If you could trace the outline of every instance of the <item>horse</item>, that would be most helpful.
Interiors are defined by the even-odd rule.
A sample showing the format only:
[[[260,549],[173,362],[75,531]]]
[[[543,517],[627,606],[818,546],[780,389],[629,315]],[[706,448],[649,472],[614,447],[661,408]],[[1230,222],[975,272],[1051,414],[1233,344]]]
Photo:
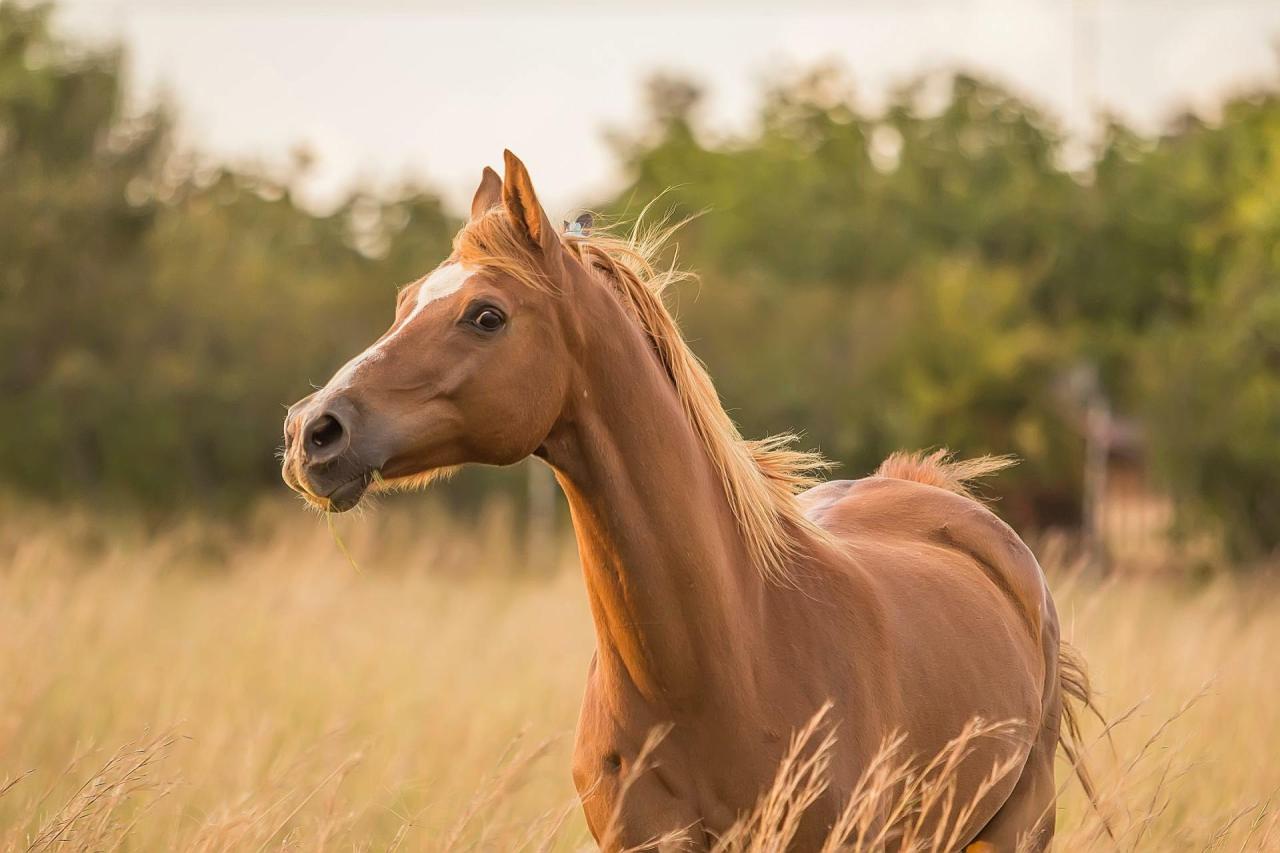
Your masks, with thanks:
[[[551,467],[570,509],[596,638],[573,748],[572,773],[589,829],[603,849],[710,849],[758,800],[773,780],[793,734],[825,707],[833,736],[826,785],[806,810],[788,849],[818,851],[866,767],[893,732],[911,756],[936,755],[972,720],[1017,721],[1019,735],[976,742],[954,775],[954,802],[968,804],[949,831],[959,849],[1044,850],[1055,832],[1055,750],[1067,746],[1075,707],[1089,699],[1083,671],[1062,641],[1053,600],[1037,559],[1014,531],[971,494],[968,481],[1004,467],[1001,458],[953,462],[944,454],[895,454],[864,479],[818,482],[821,457],[793,449],[791,436],[746,441],[726,413],[707,372],[683,338],[661,294],[681,273],[656,265],[654,241],[552,226],[523,163],[506,150],[504,177],[485,167],[466,222],[441,266],[398,292],[394,321],[385,333],[286,414],[283,476],[287,484],[324,512],[347,512],[370,491],[421,486],[465,464],[510,465],[533,455]]]

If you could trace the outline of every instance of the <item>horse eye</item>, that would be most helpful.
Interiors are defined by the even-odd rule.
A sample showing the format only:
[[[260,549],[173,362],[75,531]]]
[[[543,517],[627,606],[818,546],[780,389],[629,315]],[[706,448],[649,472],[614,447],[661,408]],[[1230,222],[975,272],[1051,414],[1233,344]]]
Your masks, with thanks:
[[[501,313],[495,309],[491,308],[485,308],[476,315],[472,322],[477,327],[487,332],[494,332],[501,328],[505,323],[505,319]]]

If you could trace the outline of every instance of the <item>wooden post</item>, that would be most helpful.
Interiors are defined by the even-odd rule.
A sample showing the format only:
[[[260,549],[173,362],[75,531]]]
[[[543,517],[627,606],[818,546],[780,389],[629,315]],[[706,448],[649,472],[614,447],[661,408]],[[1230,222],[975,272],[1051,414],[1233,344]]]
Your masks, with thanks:
[[[1085,422],[1085,455],[1083,491],[1082,522],[1085,551],[1091,564],[1105,574],[1110,572],[1106,541],[1105,516],[1112,421],[1110,406],[1101,390],[1096,385],[1088,394]]]

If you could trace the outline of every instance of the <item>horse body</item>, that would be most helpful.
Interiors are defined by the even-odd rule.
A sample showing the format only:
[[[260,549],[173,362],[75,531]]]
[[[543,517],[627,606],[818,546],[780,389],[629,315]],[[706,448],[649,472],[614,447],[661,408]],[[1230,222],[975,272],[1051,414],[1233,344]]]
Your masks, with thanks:
[[[628,849],[686,827],[704,847],[730,827],[772,783],[790,739],[829,700],[837,727],[830,788],[810,810],[795,848],[816,849],[868,762],[892,731],[905,732],[907,753],[932,757],[976,715],[988,721],[1020,720],[1030,733],[1044,729],[1050,763],[1057,735],[1056,683],[1057,627],[1039,565],[1010,528],[972,498],[909,479],[886,477],[821,485],[798,497],[807,517],[829,538],[794,530],[793,585],[775,584],[753,571],[714,465],[681,409],[676,393],[644,335],[629,325],[607,293],[581,297],[577,310],[592,318],[579,357],[565,424],[543,445],[570,503],[598,638],[575,747],[574,774],[594,834],[607,848]],[[980,743],[958,774],[961,793],[975,788],[994,763],[1013,750],[1028,753],[1037,737]],[[1016,773],[994,787],[957,835],[969,840],[990,820],[1019,780]],[[655,767],[622,790],[652,729],[672,726],[650,756]],[[1050,810],[1052,790],[1038,790],[1032,826],[1046,827],[1039,814]],[[925,477],[945,467],[927,464],[901,475]]]
[[[892,458],[875,477],[815,486],[797,472],[814,459],[775,442],[745,442],[725,414],[706,375],[661,303],[659,278],[634,248],[594,238],[561,236],[539,206],[524,166],[508,152],[506,181],[487,169],[452,257],[435,274],[403,290],[394,327],[321,390],[294,406],[286,423],[285,480],[327,511],[350,509],[370,485],[416,483],[467,461],[507,465],[533,453],[552,467],[570,506],[596,635],[574,752],[573,773],[593,835],[607,851],[650,846],[706,850],[757,802],[773,781],[793,735],[827,705],[835,739],[827,788],[807,812],[791,847],[817,851],[866,768],[891,734],[902,733],[905,752],[927,759],[942,749],[974,718],[1021,723],[1016,736],[978,740],[955,774],[955,806],[963,812],[955,842],[987,841],[1000,850],[1047,845],[1053,829],[1053,765],[1062,706],[1057,619],[1039,565],[1011,529],[963,491],[961,469],[937,457]],[[998,761],[1013,771],[984,785]]]
[[[858,481],[823,484],[802,497],[822,526],[838,536],[842,549],[815,542],[798,567],[799,587],[751,586],[749,595],[705,602],[694,612],[664,607],[665,617],[644,619],[644,610],[593,595],[598,624],[626,626],[627,641],[616,643],[610,628],[598,629],[600,644],[589,671],[574,757],[574,775],[593,832],[608,850],[641,847],[674,831],[688,829],[696,849],[708,847],[767,791],[795,733],[829,700],[836,733],[828,788],[809,810],[793,847],[816,851],[868,765],[892,732],[903,732],[905,753],[933,757],[973,719],[1022,722],[1018,739],[980,742],[956,775],[959,797],[975,789],[996,762],[1009,759],[1019,768],[991,787],[956,834],[963,842],[982,838],[1012,851],[1022,835],[1044,844],[1052,830],[1053,762],[1058,737],[1057,622],[1038,564],[1011,529],[969,497],[908,480],[874,477]],[[674,665],[654,653],[655,691],[646,691],[647,678],[633,678],[620,646],[635,642],[652,651],[684,620],[709,622],[720,636],[733,637],[734,649]],[[622,790],[652,730],[664,724],[672,728],[646,758],[654,766]],[[611,570],[582,542],[589,591]],[[664,680],[661,674],[684,670],[695,683],[687,692]],[[677,629],[680,646],[706,648],[713,644]],[[679,560],[663,564],[678,573]]]

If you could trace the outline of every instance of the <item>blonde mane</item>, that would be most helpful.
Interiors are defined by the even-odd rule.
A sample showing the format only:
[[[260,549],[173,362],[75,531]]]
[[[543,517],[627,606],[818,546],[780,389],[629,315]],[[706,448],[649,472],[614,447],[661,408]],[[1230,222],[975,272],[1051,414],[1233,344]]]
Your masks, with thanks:
[[[745,440],[721,404],[709,374],[683,338],[662,297],[667,286],[693,277],[674,266],[658,267],[656,258],[680,224],[659,223],[651,228],[638,224],[626,238],[598,230],[588,235],[564,234],[562,244],[603,283],[611,287],[648,337],[675,390],[688,421],[703,444],[722,481],[726,497],[756,568],[768,579],[788,586],[795,583],[793,564],[801,531],[826,540],[830,536],[805,517],[795,495],[820,481],[814,474],[830,465],[820,454],[791,448],[797,436],[785,433],[758,440]],[[499,269],[538,289],[555,291],[557,285],[540,272],[527,242],[501,207],[496,207],[467,223],[454,240],[454,252],[462,263]]]

